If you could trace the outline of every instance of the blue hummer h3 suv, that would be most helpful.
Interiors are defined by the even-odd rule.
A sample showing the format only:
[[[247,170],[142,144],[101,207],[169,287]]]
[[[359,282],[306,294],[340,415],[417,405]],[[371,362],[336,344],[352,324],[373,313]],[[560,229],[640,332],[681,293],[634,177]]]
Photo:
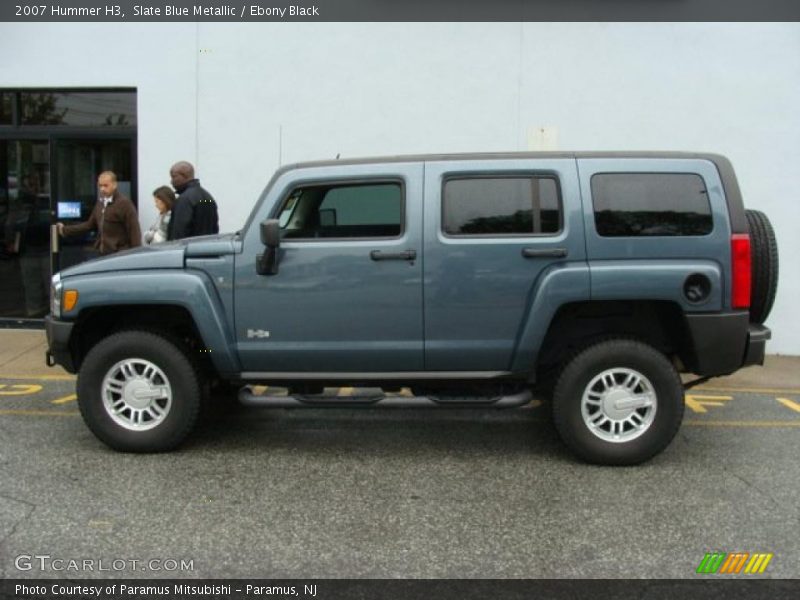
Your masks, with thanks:
[[[241,231],[136,249],[69,268],[53,278],[52,311],[47,320],[48,361],[77,374],[78,403],[87,425],[105,444],[122,451],[146,452],[173,449],[188,435],[206,406],[234,387],[242,404],[282,407],[362,406],[515,407],[529,403],[535,395],[550,401],[555,426],[566,444],[585,461],[607,464],[636,464],[666,448],[681,424],[686,386],[762,362],[770,331],[765,325],[777,287],[777,245],[765,214],[745,210],[732,166],[719,155],[678,153],[515,153],[415,156],[304,163],[283,167],[273,176]],[[325,386],[348,386],[367,390],[344,398],[324,392]],[[285,395],[256,394],[257,385],[286,387]]]

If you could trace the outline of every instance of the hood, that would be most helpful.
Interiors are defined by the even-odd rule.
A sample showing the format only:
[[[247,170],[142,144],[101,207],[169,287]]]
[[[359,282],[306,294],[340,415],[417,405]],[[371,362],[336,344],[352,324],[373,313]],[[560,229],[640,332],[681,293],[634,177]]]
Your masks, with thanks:
[[[198,237],[139,247],[104,257],[93,259],[61,271],[62,276],[66,277],[113,271],[139,270],[150,269],[183,269],[185,258],[221,256],[234,253],[234,234],[224,234]]]
[[[186,245],[186,258],[213,257],[233,254],[235,251],[235,245],[236,233],[229,233],[225,234],[218,234],[189,238],[180,241]]]

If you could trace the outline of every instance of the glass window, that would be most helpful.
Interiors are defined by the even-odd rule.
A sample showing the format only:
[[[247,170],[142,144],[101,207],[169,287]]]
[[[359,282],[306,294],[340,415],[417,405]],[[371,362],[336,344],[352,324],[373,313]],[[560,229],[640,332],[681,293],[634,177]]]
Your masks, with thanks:
[[[708,195],[703,179],[698,174],[674,173],[608,173],[593,175],[591,183],[596,228],[599,235],[608,237],[635,236],[679,236],[704,235],[711,232],[713,225]]]
[[[0,92],[0,125],[12,125],[12,93]]]
[[[284,237],[292,239],[321,238],[366,238],[399,236],[402,231],[403,209],[402,186],[398,183],[377,183],[372,184],[324,185],[308,186],[294,190],[283,204],[279,217]]]
[[[552,177],[489,177],[481,178],[449,179],[444,184],[443,228],[447,235],[511,235],[554,234],[561,230],[561,213],[557,180]]]
[[[20,93],[20,110],[23,125],[52,125],[130,127],[136,126],[136,92],[59,92],[40,91]]]

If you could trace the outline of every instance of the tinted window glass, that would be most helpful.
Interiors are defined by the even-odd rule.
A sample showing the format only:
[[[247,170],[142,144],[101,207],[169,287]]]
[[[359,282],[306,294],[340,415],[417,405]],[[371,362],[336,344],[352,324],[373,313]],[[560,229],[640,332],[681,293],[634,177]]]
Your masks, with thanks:
[[[402,188],[399,183],[374,184],[330,186],[310,186],[297,189],[285,201],[280,214],[280,221],[286,238],[354,238],[395,237],[401,235],[403,209]]]
[[[20,94],[20,108],[23,125],[111,126],[120,126],[131,127],[136,125],[136,92],[43,92],[25,92]]]
[[[622,236],[661,236],[704,235],[711,232],[713,225],[707,191],[702,178],[695,174],[657,173],[611,173],[593,175],[591,183],[596,229],[601,236],[615,237]]]
[[[485,178],[453,179],[446,181],[444,188],[444,213],[443,224],[445,233],[452,235],[550,234],[560,231],[561,216],[557,182],[553,177],[492,177]]]
[[[8,125],[12,124],[12,94],[0,92],[0,125]]]

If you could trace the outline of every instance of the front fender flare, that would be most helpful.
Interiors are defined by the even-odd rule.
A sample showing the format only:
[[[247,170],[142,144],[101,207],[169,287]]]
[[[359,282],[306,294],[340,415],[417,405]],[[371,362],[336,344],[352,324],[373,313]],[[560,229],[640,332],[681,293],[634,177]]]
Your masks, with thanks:
[[[241,369],[232,335],[226,323],[224,306],[212,281],[203,272],[167,269],[156,271],[140,271],[99,273],[66,278],[63,287],[78,290],[79,300],[75,310],[63,313],[62,318],[73,320],[78,317],[78,312],[94,308],[125,305],[148,306],[164,305],[178,306],[186,309],[191,316],[214,366],[220,374],[239,373]]]

